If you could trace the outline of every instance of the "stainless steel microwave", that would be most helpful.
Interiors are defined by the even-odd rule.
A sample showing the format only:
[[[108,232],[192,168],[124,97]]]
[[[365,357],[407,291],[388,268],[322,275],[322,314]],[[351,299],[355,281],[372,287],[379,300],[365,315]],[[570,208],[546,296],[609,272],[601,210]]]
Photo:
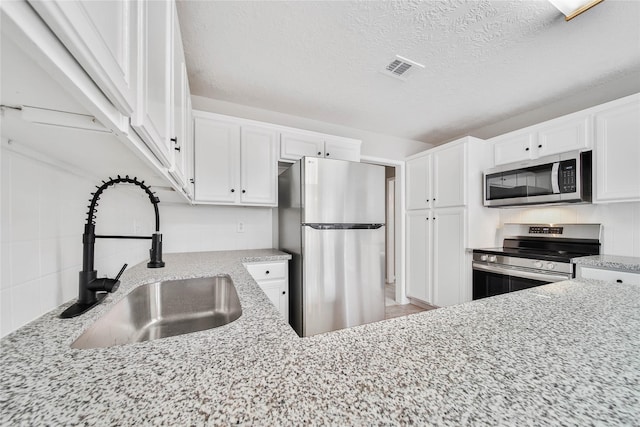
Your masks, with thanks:
[[[590,203],[592,198],[592,151],[581,152],[575,151],[522,162],[516,162],[485,171],[484,176],[484,205],[489,207],[516,206],[557,203]]]

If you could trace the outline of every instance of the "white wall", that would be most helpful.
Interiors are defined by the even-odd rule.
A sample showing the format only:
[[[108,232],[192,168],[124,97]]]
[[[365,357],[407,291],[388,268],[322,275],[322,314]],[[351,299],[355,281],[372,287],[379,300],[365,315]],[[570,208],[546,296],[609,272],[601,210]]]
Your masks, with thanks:
[[[344,137],[348,137],[362,140],[361,154],[365,156],[398,160],[402,160],[411,155],[432,148],[432,144],[425,143],[367,131],[286,114],[213,99],[199,96],[192,95],[192,103],[194,109],[260,121],[307,130],[325,133]]]
[[[217,206],[195,206],[161,203],[160,207],[161,223],[161,229],[163,236],[163,249],[164,253],[177,252],[211,251],[268,248],[272,248],[272,208]],[[237,232],[239,222],[243,222],[244,232]]]
[[[82,234],[86,216],[88,201],[96,183],[58,168],[23,156],[2,148],[1,192],[2,208],[0,306],[1,304],[0,335],[3,336],[63,303],[77,297],[78,277],[82,261]],[[154,224],[153,211],[144,192],[137,195],[131,188],[111,188],[104,193],[97,211],[96,230],[99,234],[151,234]],[[134,265],[147,257],[150,242],[143,240],[97,240],[95,263],[99,276],[114,276],[125,262]]]
[[[65,302],[77,298],[78,274],[82,267],[82,235],[90,193],[95,190],[95,181],[12,151],[3,147],[1,153],[1,219],[0,337],[5,335]],[[191,206],[184,204],[159,204],[164,253],[261,248],[272,247],[272,219],[271,208],[253,208],[210,206]],[[145,193],[136,188],[121,185],[105,191],[99,203],[96,224],[96,234],[128,234],[150,235],[155,227],[153,209]],[[149,240],[114,240],[98,239],[95,248],[95,266],[99,276],[114,277],[125,262],[131,266],[148,259]],[[244,223],[244,233],[236,233],[238,220]]]
[[[528,208],[524,209],[500,209],[500,225],[511,222],[520,223],[598,223],[603,224],[603,232],[601,254],[616,255],[640,257],[640,202],[629,203],[596,204],[586,205]]]

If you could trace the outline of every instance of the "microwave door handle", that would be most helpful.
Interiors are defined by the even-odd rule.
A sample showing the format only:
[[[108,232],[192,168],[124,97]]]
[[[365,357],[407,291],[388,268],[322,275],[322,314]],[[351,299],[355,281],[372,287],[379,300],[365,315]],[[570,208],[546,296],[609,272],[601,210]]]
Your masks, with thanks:
[[[560,163],[558,162],[554,162],[552,168],[551,177],[551,181],[553,194],[558,194],[560,193],[559,184],[559,169]]]

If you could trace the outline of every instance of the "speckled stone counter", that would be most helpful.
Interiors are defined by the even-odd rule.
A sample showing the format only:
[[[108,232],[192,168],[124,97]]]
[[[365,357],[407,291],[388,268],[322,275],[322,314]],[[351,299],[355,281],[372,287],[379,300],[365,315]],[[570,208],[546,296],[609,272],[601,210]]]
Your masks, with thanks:
[[[572,280],[317,336],[300,340],[287,326],[240,263],[250,255],[240,252],[167,255],[165,273],[138,266],[126,273],[122,288],[94,313],[69,321],[55,318],[65,305],[35,321],[2,340],[0,380],[2,384],[0,424],[167,425],[300,425],[391,425],[415,423],[421,425],[634,425],[640,416],[640,287]],[[138,284],[158,279],[223,273],[229,273],[237,285],[244,313],[237,321],[217,329],[138,344],[93,350],[73,350],[68,345],[103,312]]]
[[[589,267],[627,271],[636,273],[640,273],[640,258],[635,257],[608,255],[596,255],[592,256],[574,258],[570,261],[575,264]]]

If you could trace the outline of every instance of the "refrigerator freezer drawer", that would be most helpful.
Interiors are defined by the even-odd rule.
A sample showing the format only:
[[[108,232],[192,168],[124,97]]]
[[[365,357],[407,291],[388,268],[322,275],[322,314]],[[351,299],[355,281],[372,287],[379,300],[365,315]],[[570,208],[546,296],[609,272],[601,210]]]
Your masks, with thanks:
[[[304,264],[303,268],[302,311],[302,336],[308,336],[377,321],[384,319],[384,285],[385,227],[374,229],[318,230],[304,226],[303,230]]]

